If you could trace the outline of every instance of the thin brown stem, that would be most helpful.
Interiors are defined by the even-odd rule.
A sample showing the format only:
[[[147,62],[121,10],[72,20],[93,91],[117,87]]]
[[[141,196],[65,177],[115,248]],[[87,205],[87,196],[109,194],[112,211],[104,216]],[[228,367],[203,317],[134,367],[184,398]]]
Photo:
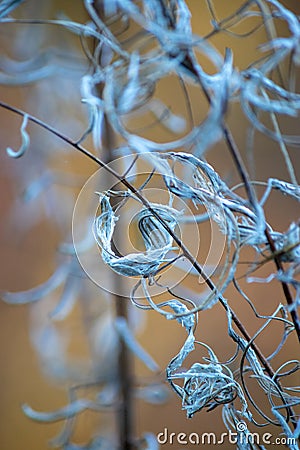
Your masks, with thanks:
[[[299,319],[290,290],[286,282],[282,281],[281,283],[284,294],[288,304],[290,308],[290,314],[299,340],[300,342],[300,323]],[[268,229],[266,229],[265,232],[270,248],[274,257],[275,264],[278,271],[284,272],[284,268],[280,259],[280,255],[277,254],[277,250],[273,239]]]
[[[238,149],[230,132],[224,124],[224,133],[225,139],[229,148],[242,179],[245,186],[248,197],[251,204],[254,209],[257,209],[258,204],[255,193],[245,166],[243,162]],[[288,284],[281,280],[281,284],[285,298],[287,303],[291,308],[290,313],[294,326],[299,342],[300,340],[300,323],[298,315],[296,310],[294,306],[293,298],[289,288]],[[266,226],[264,232],[270,247],[271,251],[274,255],[274,259],[277,270],[284,272],[284,269],[280,260],[280,256],[276,254],[276,247],[272,237],[267,227]]]
[[[27,113],[28,120],[37,124],[52,133],[95,162],[101,167],[105,169],[131,191],[135,196],[145,206],[170,234],[174,240],[182,250],[184,254],[198,272],[203,278],[210,289],[217,292],[215,285],[205,273],[202,267],[194,258],[185,246],[169,227],[166,223],[151,206],[151,204],[142,195],[125,177],[120,175],[107,164],[80,145],[54,128],[33,116]],[[251,341],[251,337],[236,315],[227,304],[226,300],[219,293],[218,298],[226,312],[230,312],[233,321],[248,343]],[[254,351],[261,362],[266,371],[270,377],[274,377],[274,371],[255,343],[256,342],[251,342],[251,347]],[[0,106],[21,116],[25,115],[26,113],[3,102],[0,102]]]
[[[261,214],[258,210],[259,206],[253,186],[252,186],[248,172],[241,157],[239,150],[229,129],[224,122],[222,126],[224,137],[226,143],[232,156],[238,171],[244,184],[248,198],[254,210]],[[299,340],[300,342],[300,321],[297,312],[294,307],[293,298],[287,283],[281,282],[284,295],[287,303],[291,308],[290,314]],[[202,83],[197,71],[194,66],[191,58],[188,54],[182,64],[192,75],[192,76],[197,78],[201,86],[205,96],[209,104],[211,103],[210,94]],[[268,230],[265,226],[265,234],[272,252],[276,252],[276,248]],[[283,271],[283,268],[279,257],[274,256],[274,259],[277,269]]]

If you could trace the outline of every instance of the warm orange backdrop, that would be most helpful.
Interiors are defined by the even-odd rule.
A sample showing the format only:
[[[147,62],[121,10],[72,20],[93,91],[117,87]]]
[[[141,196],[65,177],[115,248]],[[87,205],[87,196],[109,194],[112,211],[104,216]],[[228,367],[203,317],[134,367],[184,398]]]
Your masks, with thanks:
[[[27,403],[37,410],[52,410],[64,405],[67,400],[64,383],[56,383],[45,377],[29,340],[29,306],[8,306],[0,301],[0,450],[43,450],[47,448],[47,441],[59,431],[60,424],[40,425],[25,417],[20,408],[21,403]],[[19,147],[19,119],[10,113],[0,110],[0,208],[1,213],[0,234],[1,259],[0,288],[6,290],[25,290],[41,282],[52,273],[56,246],[59,241],[60,232],[44,211],[35,225],[27,230],[21,214],[16,213],[19,207],[29,222],[35,205],[24,208],[20,201],[23,185],[22,175],[27,169],[33,176],[40,171],[38,160],[36,170],[32,165],[34,161],[29,155],[17,161],[9,160],[5,152],[6,146]],[[219,410],[199,413],[191,420],[187,420],[175,395],[171,394],[170,402],[162,406],[150,406],[138,400],[135,406],[136,432],[150,431],[157,433],[168,427],[171,432],[195,432],[199,433],[213,431],[221,433],[224,429]],[[185,338],[185,333],[180,327],[151,312],[147,315],[146,326],[139,336],[140,341],[163,369],[176,352]],[[223,310],[218,306],[200,316],[199,337],[213,348],[220,360],[225,360],[234,349],[226,334],[226,320]],[[264,137],[258,135],[256,139],[255,154],[256,177],[263,180],[271,173],[277,177],[288,178],[279,149]],[[266,38],[260,31],[250,45],[244,40],[238,40],[222,35],[213,40],[221,50],[229,46],[233,48],[235,64],[242,70],[257,53],[256,46]],[[93,171],[94,166],[64,146],[63,153],[59,153],[59,163],[55,159],[55,153],[48,163],[69,172],[73,170],[86,176]],[[76,442],[81,443],[100,427],[111,427],[111,417],[87,413],[80,418],[76,434]],[[277,196],[273,197],[268,207],[268,213],[278,228],[284,230],[289,222],[298,216],[294,202],[288,200],[277,209]],[[267,286],[251,285],[249,291],[257,300],[262,312],[266,312],[264,305],[275,305],[283,300],[280,288],[274,283]],[[234,181],[238,180],[229,155],[223,144],[218,144],[208,153],[207,158],[221,174],[225,174],[230,169],[229,175]],[[260,326],[248,308],[236,295],[233,288],[228,288],[227,297],[251,333]],[[238,144],[243,152],[245,145],[246,121],[235,104],[229,113],[228,119]],[[208,17],[204,0],[190,0],[195,32],[205,34],[209,29],[207,22]],[[0,99],[24,108],[31,91],[31,87],[21,88],[1,87]],[[72,329],[72,335],[76,341],[71,343],[78,353],[85,351],[85,340],[81,322],[81,311],[78,307],[70,318],[67,326]],[[58,141],[49,143],[47,134],[43,132],[39,136],[40,152],[51,151],[61,145]],[[259,339],[266,354],[272,351],[276,328]],[[215,2],[220,17],[242,2],[235,1],[226,2],[220,0]],[[284,358],[295,358],[296,339],[289,338],[284,349]],[[166,83],[161,87],[163,98],[175,98],[173,83]],[[70,2],[63,2],[67,9],[65,13],[80,17],[82,12],[80,7],[77,12],[70,8]],[[298,149],[292,149],[291,157],[297,170],[300,161]],[[286,0],[285,4],[300,14],[299,2]],[[205,109],[198,105],[194,107],[196,117],[201,118]],[[72,104],[62,106],[62,114],[72,114]],[[43,117],[47,117],[47,102],[51,95],[51,91],[46,94]],[[290,126],[296,133],[299,129],[298,118]],[[4,36],[8,28],[0,25],[0,39]],[[144,377],[147,373],[137,362],[136,368]],[[60,127],[63,116],[53,125]],[[33,134],[38,132],[36,127],[29,127]],[[18,223],[12,221],[13,217],[18,217]],[[29,104],[29,108],[35,109],[36,105]],[[176,445],[163,448],[180,448]],[[78,0],[72,4],[81,5]],[[273,428],[275,436],[279,432]],[[35,155],[39,152],[35,147]]]

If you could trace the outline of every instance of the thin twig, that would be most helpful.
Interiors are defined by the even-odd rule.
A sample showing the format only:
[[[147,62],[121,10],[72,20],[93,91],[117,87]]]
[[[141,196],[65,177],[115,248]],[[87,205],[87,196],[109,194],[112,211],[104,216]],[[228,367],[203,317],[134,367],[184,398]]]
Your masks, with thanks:
[[[258,203],[248,174],[240,155],[239,151],[228,128],[224,124],[224,135],[229,149],[235,161],[238,170],[244,183],[249,200],[254,209]],[[294,307],[293,297],[292,296],[288,284],[281,280],[281,284],[287,303],[291,308],[290,313],[297,335],[299,342],[300,340],[300,323],[299,318],[297,312]],[[267,227],[266,226],[264,232],[274,257],[275,264],[278,271],[284,271],[280,258],[277,254],[276,247],[272,237]]]
[[[242,159],[238,148],[228,127],[223,122],[222,127],[225,141],[234,160],[236,166],[244,184],[248,198],[254,210],[258,210],[258,203],[254,189],[252,185],[246,168]],[[293,306],[293,299],[289,287],[285,282],[281,281],[282,288],[288,305],[292,306],[291,313],[291,317],[299,340],[300,342],[300,321],[297,312]],[[196,69],[195,69],[191,58],[187,55],[186,59],[181,64],[200,82],[202,89],[209,104],[211,103],[210,95],[207,90],[203,85]],[[272,252],[276,251],[274,243],[266,226],[264,231]],[[277,269],[284,271],[279,258],[274,256],[274,259]]]
[[[28,120],[39,125],[73,147],[103,168],[117,179],[132,192],[163,226],[170,234],[176,243],[181,249],[184,254],[201,276],[209,288],[213,291],[218,292],[214,284],[204,271],[200,264],[196,261],[187,248],[151,206],[151,204],[142,195],[125,177],[120,175],[113,169],[103,161],[91,153],[76,142],[54,128],[35,117],[27,113]],[[230,312],[233,321],[248,343],[251,341],[251,337],[236,315],[231,309],[222,295],[218,293],[218,298],[225,310]],[[251,342],[251,347],[255,352],[269,376],[274,377],[274,371],[258,347],[255,342]],[[15,108],[3,102],[0,102],[0,106],[21,116],[25,116],[25,112],[17,108]]]

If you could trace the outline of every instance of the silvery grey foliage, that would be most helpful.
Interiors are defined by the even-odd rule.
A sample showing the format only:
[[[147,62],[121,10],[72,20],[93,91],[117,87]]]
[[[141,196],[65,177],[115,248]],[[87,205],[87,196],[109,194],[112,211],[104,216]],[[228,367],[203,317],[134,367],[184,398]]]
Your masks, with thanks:
[[[114,316],[112,304],[114,296],[90,287],[88,278],[77,262],[76,256],[88,255],[94,245],[97,249],[97,271],[114,283],[132,281],[129,297],[135,311],[152,310],[186,329],[187,337],[165,369],[166,379],[181,401],[189,419],[204,410],[222,409],[223,422],[227,429],[238,433],[237,448],[250,449],[248,427],[275,425],[290,439],[290,449],[297,449],[299,388],[290,386],[286,379],[299,371],[299,361],[285,361],[281,364],[276,360],[290,335],[300,338],[299,305],[300,224],[298,214],[283,232],[268,219],[267,203],[277,190],[283,203],[288,198],[299,211],[300,188],[290,154],[293,146],[300,146],[300,136],[285,133],[282,118],[299,118],[300,96],[296,91],[296,74],[300,64],[300,17],[276,0],[249,0],[223,19],[218,19],[217,7],[212,0],[197,3],[198,9],[206,6],[211,18],[211,31],[206,35],[197,35],[193,30],[188,0],[84,0],[82,4],[88,16],[88,23],[79,23],[64,15],[49,19],[27,19],[27,1],[0,1],[0,26],[43,25],[46,29],[63,30],[78,41],[69,48],[35,43],[37,54],[19,61],[16,41],[11,56],[4,56],[0,64],[0,82],[4,85],[31,85],[43,115],[44,82],[49,82],[52,99],[47,101],[48,122],[1,102],[1,106],[22,116],[20,150],[7,149],[7,157],[29,157],[33,150],[29,139],[28,124],[34,122],[98,164],[114,179],[111,185],[97,193],[99,200],[96,211],[86,204],[86,230],[81,242],[72,245],[67,212],[74,206],[75,194],[65,202],[45,191],[59,178],[52,168],[48,149],[38,152],[43,174],[38,179],[25,178],[25,199],[30,204],[43,195],[51,216],[56,210],[54,199],[60,206],[57,221],[63,234],[57,267],[45,283],[27,291],[1,293],[4,301],[11,304],[32,304],[32,341],[47,374],[60,381],[71,380],[74,384],[69,390],[69,403],[54,412],[39,412],[27,405],[22,408],[30,418],[42,422],[64,421],[64,429],[51,443],[66,450],[109,448],[159,448],[155,436],[147,431],[136,441],[128,428],[117,443],[112,435],[95,436],[84,446],[74,445],[72,438],[77,416],[87,410],[101,412],[118,410],[122,401],[127,415],[134,395],[156,404],[167,400],[161,380],[144,386],[132,385],[126,395],[126,382],[130,383],[127,363],[122,362],[122,351],[136,355],[155,376],[162,369],[139,343],[136,336],[138,318],[126,314]],[[249,125],[247,148],[249,159],[254,158],[254,135],[259,132],[272,141],[274,152],[280,151],[286,168],[287,180],[270,173],[265,181],[250,176],[226,119],[237,103]],[[93,320],[86,326],[94,366],[87,369],[67,358],[67,339],[56,324],[65,320],[80,300],[87,314],[92,311]],[[214,269],[185,243],[184,232],[193,223],[197,228],[209,222],[224,237],[224,250]],[[209,308],[213,313],[218,304],[224,309],[227,333],[237,350],[227,361],[202,340],[201,320]],[[266,31],[266,41],[259,49],[261,57],[240,69],[233,49],[219,50],[210,39],[219,34],[250,40],[261,27]],[[137,233],[145,249],[124,253],[117,247],[118,227],[134,210]],[[248,288],[251,283],[272,283],[283,292],[274,311],[262,315],[260,306]],[[225,145],[239,177],[237,185],[210,165],[210,150],[222,141]],[[177,111],[159,95],[159,85],[173,77],[178,81],[184,95],[186,114]],[[260,323],[258,330],[250,335],[231,305],[230,288],[234,288]],[[281,325],[282,334],[276,341],[276,350],[270,355],[264,353],[260,337],[275,323]],[[199,90],[207,107],[206,116],[197,123],[188,89]],[[268,413],[253,399],[247,383],[250,377],[269,401]],[[59,77],[74,75],[75,96],[57,85]],[[96,386],[98,392],[94,399],[79,397],[80,386]],[[106,163],[121,154],[124,167],[119,172]],[[152,200],[147,193],[157,187],[168,196]],[[250,21],[250,32],[239,33],[239,25]],[[67,131],[58,130],[51,125],[57,117]],[[54,98],[59,98],[67,109],[62,116]],[[199,280],[191,289],[185,286],[184,278]],[[276,31],[278,19],[286,25],[285,34]],[[78,185],[78,179],[63,177],[63,183]],[[138,174],[148,167],[147,177],[140,182]],[[263,266],[271,267],[267,274],[255,274]],[[204,57],[212,65],[214,71],[205,70]],[[11,16],[19,6],[18,19]],[[84,146],[92,143],[93,150],[89,152]],[[50,303],[39,311],[39,304]],[[142,128],[138,124],[142,116],[144,120]],[[62,154],[58,149],[55,154],[59,159]],[[133,155],[129,163],[124,156]],[[200,356],[204,348],[208,356]]]
[[[0,17],[4,17],[9,14],[23,2],[25,0],[2,0],[0,6]]]
[[[94,226],[94,235],[97,242],[101,248],[103,261],[119,274],[129,276],[148,276],[152,273],[155,273],[160,265],[168,260],[164,257],[172,247],[172,239],[169,233],[162,227],[158,221],[146,208],[141,211],[138,216],[138,226],[142,234],[146,249],[145,253],[130,254],[126,256],[117,256],[111,248],[111,242],[117,218],[114,213],[107,195],[100,195],[101,214],[96,218]],[[174,209],[168,206],[151,204],[152,209],[160,216],[163,221],[167,223],[173,232],[176,224],[176,218],[180,213]]]

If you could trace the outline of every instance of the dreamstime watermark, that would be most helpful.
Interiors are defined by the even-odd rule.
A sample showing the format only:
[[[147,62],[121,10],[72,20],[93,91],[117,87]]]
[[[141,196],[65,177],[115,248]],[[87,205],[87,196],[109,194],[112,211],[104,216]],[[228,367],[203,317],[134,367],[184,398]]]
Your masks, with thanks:
[[[237,432],[229,431],[218,434],[211,432],[205,432],[201,433],[193,432],[189,433],[181,432],[170,432],[165,426],[164,430],[156,435],[157,442],[161,445],[202,445],[209,444],[207,445],[240,444],[273,445],[296,445],[296,438],[286,437],[285,436],[275,437],[270,433],[267,432],[262,434],[247,431],[247,426],[245,422],[241,421],[236,425],[237,429]]]

